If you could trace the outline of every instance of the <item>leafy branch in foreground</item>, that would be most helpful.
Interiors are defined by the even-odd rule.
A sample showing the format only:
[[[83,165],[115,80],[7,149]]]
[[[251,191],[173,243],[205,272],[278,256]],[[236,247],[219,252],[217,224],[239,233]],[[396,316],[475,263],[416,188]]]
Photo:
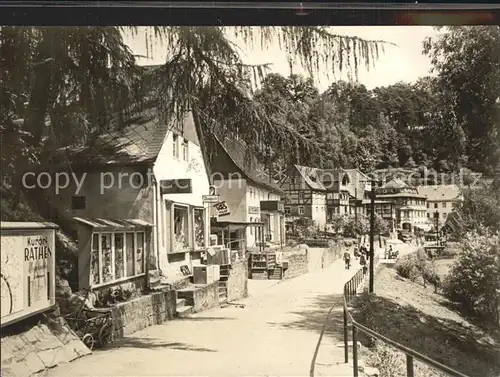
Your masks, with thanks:
[[[167,122],[174,116],[180,117],[187,111],[193,111],[204,124],[197,124],[199,134],[216,127],[221,134],[236,133],[256,151],[261,149],[262,143],[272,143],[274,147],[286,150],[292,148],[309,150],[321,154],[320,143],[286,123],[276,123],[266,110],[268,107],[260,105],[253,95],[253,91],[263,80],[268,70],[268,65],[245,65],[238,51],[238,45],[231,41],[230,36],[235,37],[251,48],[258,42],[263,49],[278,46],[283,53],[298,61],[313,76],[321,71],[329,75],[338,71],[347,71],[356,74],[361,61],[368,66],[377,58],[384,42],[380,41],[366,41],[358,38],[333,34],[326,28],[318,27],[237,27],[232,28],[216,27],[154,27],[149,32],[165,44],[168,50],[166,63],[152,72],[154,82],[159,84],[156,93],[162,118]]]

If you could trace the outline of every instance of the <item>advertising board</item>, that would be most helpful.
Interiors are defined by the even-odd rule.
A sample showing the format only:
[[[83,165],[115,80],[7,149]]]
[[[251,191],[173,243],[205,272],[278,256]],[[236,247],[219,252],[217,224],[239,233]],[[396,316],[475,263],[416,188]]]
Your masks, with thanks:
[[[48,223],[14,223],[2,222],[0,226],[1,258],[1,276],[0,280],[1,300],[1,327],[5,326],[49,309],[55,304],[55,233],[56,225]]]

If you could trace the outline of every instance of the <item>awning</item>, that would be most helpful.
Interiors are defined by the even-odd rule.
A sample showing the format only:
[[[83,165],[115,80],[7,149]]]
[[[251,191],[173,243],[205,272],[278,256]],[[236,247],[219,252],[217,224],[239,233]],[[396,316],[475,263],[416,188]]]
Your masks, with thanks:
[[[75,217],[74,219],[77,223],[93,228],[98,231],[107,231],[134,230],[140,228],[153,227],[154,225],[148,222],[141,219],[121,219],[95,218],[87,218]]]

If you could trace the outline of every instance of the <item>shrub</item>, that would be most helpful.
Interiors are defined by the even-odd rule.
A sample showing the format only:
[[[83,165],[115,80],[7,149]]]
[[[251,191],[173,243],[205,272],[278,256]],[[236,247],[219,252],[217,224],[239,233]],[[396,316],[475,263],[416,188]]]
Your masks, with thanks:
[[[398,275],[414,282],[421,278],[424,286],[428,283],[432,284],[437,292],[438,286],[441,286],[441,280],[439,276],[432,260],[429,260],[424,250],[420,249],[415,253],[400,258],[395,265],[395,268]]]
[[[500,279],[500,236],[497,234],[481,234],[473,232],[468,234],[462,242],[462,250],[457,260],[446,277],[443,289],[444,294],[452,301],[459,304],[466,313],[482,318],[494,319],[496,312],[496,294],[495,290],[499,287]]]
[[[368,231],[367,223],[365,218],[359,215],[358,218],[350,217],[345,219],[343,230],[343,235],[346,237],[356,237],[363,234],[366,234]]]
[[[395,269],[398,275],[404,278],[409,280],[414,281],[420,276],[418,266],[420,262],[416,254],[411,254],[403,257],[398,260],[395,265]]]

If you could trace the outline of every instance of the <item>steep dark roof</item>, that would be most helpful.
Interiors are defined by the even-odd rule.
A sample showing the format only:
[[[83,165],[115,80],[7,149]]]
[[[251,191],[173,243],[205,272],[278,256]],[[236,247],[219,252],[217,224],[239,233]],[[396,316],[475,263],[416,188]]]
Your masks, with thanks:
[[[96,138],[91,144],[69,150],[67,149],[62,149],[58,152],[64,154],[64,159],[59,161],[64,164],[65,160],[73,165],[119,165],[149,163],[154,163],[160,151],[169,130],[178,126],[176,121],[169,125],[159,120],[154,109],[150,109],[142,112],[133,118],[129,119],[128,125],[121,129],[117,129],[103,133]],[[192,117],[189,113],[184,119],[182,126],[187,129],[192,122]]]
[[[226,174],[229,173],[240,173],[247,179],[257,185],[262,186],[276,193],[283,195],[284,191],[279,188],[279,186],[272,182],[267,178],[264,166],[257,161],[257,159],[243,142],[234,139],[224,138],[211,134],[210,136],[215,145],[214,155],[217,157],[211,160],[211,169],[213,174],[218,173]],[[222,155],[226,157],[224,160]],[[231,162],[231,164],[226,163]]]
[[[307,185],[313,190],[322,191],[327,191],[321,181],[321,171],[320,169],[299,165],[294,165],[297,170]]]

